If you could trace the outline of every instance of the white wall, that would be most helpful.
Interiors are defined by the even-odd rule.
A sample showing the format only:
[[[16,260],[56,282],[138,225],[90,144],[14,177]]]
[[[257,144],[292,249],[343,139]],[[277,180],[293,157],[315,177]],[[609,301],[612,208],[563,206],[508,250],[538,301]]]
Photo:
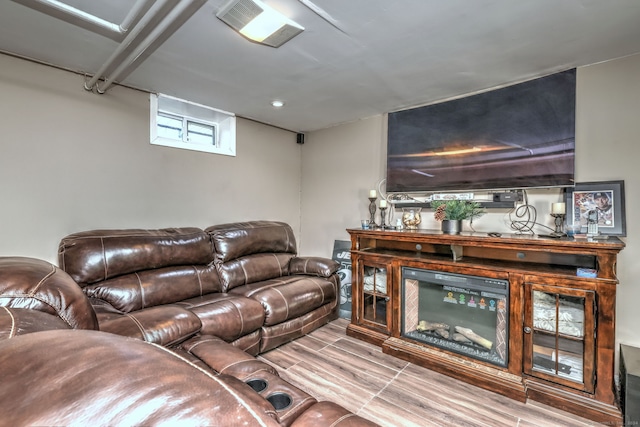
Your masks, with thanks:
[[[640,218],[640,201],[637,196],[640,192],[640,145],[640,54],[625,58],[578,69],[577,92],[577,132],[576,139],[581,144],[577,153],[577,179],[582,182],[620,180],[625,180],[626,224],[627,232],[626,247],[618,257],[618,276],[620,282],[617,295],[617,341],[628,345],[640,346],[640,333],[637,325],[640,300],[640,287],[637,282],[640,275],[640,229],[637,222]]]
[[[640,54],[630,57],[577,69],[577,82],[576,144],[577,148],[576,177],[578,182],[625,180],[626,199],[627,246],[618,258],[618,273],[620,281],[617,304],[617,338],[619,342],[640,346],[640,334],[635,323],[640,302],[640,288],[636,283],[640,270],[640,233],[637,223],[640,200],[634,196],[640,189],[640,165],[638,161],[640,130]],[[327,256],[331,254],[334,240],[350,240],[345,229],[359,226],[359,219],[368,218],[368,190],[375,188],[385,175],[386,138],[385,117],[379,116],[308,134],[302,151],[303,171],[302,239],[301,252]],[[539,222],[552,227],[552,219],[549,214],[551,202],[563,201],[559,190],[529,190],[529,203],[536,208]],[[475,230],[511,233],[509,212],[505,210],[494,210],[474,222]],[[437,229],[438,225],[429,209],[424,209],[422,228]],[[535,232],[542,233],[544,229],[537,228]]]
[[[72,232],[100,228],[199,226],[249,219],[269,219],[286,221],[296,230],[301,254],[330,256],[334,240],[348,240],[347,228],[358,226],[360,218],[368,218],[368,192],[385,176],[385,117],[378,116],[308,134],[302,146],[295,143],[296,134],[239,118],[237,158],[149,145],[148,138],[148,94],[116,86],[102,97],[82,90],[83,77],[0,54],[0,251],[0,256],[31,256],[55,262],[59,239]],[[634,324],[640,292],[634,280],[640,275],[640,232],[636,223],[640,202],[634,195],[640,187],[640,168],[637,164],[637,142],[640,135],[640,55],[580,68],[577,74],[577,181],[626,180],[627,247],[619,256],[618,341],[640,347],[640,337]],[[531,203],[538,208],[539,220],[550,225],[549,205],[561,199],[557,190],[531,192]],[[476,230],[509,232],[507,213],[499,210],[481,218],[475,222]],[[436,222],[425,213],[423,227],[436,228]]]
[[[57,263],[57,246],[61,238],[72,232],[101,228],[154,228],[184,226],[206,227],[213,224],[254,219],[270,219],[288,222],[299,233],[301,154],[294,133],[239,118],[237,129],[237,157],[231,157],[151,145],[149,141],[149,97],[147,93],[116,86],[101,96],[83,90],[82,76],[0,54],[0,208],[0,256],[31,256]]]

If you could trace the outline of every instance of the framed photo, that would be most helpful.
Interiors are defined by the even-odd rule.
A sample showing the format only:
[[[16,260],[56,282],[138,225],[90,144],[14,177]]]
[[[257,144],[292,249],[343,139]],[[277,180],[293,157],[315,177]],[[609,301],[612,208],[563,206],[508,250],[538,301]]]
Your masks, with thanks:
[[[566,220],[568,225],[581,224],[583,229],[587,229],[587,221],[590,216],[593,221],[597,218],[598,231],[602,234],[620,236],[626,236],[624,189],[624,181],[619,181],[576,183],[574,187],[565,189],[566,203]]]

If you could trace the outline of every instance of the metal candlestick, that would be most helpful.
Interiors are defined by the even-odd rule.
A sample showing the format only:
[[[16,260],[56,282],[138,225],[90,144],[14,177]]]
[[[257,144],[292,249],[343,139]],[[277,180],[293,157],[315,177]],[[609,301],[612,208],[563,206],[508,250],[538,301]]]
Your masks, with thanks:
[[[555,230],[552,234],[552,235],[561,237],[566,236],[566,233],[564,233],[563,228],[565,214],[556,214],[552,213],[551,216],[555,218],[554,222],[555,226]]]
[[[376,210],[377,208],[375,203],[377,199],[377,197],[369,197],[370,203],[369,207],[370,217],[370,226],[371,228],[378,227],[377,223],[375,221],[375,216]]]
[[[380,227],[383,229],[389,228],[388,227],[385,220],[386,218],[386,212],[387,208],[385,207],[380,207],[381,215],[381,223]]]

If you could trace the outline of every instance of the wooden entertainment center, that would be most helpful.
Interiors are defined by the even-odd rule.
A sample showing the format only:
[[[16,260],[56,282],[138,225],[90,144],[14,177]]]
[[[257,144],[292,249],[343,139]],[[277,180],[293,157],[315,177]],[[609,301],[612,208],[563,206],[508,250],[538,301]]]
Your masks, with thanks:
[[[616,265],[617,255],[626,245],[616,237],[600,240],[565,238],[556,239],[514,234],[490,237],[485,233],[444,234],[439,231],[416,230],[350,229],[352,263],[352,320],[346,331],[349,335],[379,345],[384,352],[520,401],[532,399],[599,422],[621,424],[622,418],[617,402],[614,380],[615,364],[615,327]],[[468,339],[462,352],[449,336],[451,332],[469,330],[459,327],[441,326],[439,341],[448,346],[430,344],[435,335],[425,319],[429,314],[428,304],[435,305],[439,316],[443,310],[462,312],[460,324],[473,322],[477,315],[485,316],[490,309],[503,325],[494,328],[499,339],[486,340],[485,349]],[[467,277],[486,282],[490,286],[504,284],[504,297],[486,291],[465,289]],[[435,277],[462,281],[451,286],[432,284],[426,279],[413,280],[409,275],[423,272]],[[502,335],[506,340],[498,349],[504,361],[496,364],[472,355],[494,353]],[[583,269],[596,277],[583,277]]]

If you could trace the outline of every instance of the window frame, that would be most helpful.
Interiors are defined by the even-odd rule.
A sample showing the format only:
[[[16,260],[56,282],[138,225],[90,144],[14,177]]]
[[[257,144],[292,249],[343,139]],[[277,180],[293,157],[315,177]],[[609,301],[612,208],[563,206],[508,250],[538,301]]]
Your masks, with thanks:
[[[236,116],[232,113],[162,94],[150,94],[150,143],[156,145],[232,156],[236,156]],[[158,119],[159,116],[182,120],[181,138],[173,138],[160,135]],[[198,141],[189,141],[188,123],[212,128],[212,143],[205,143]]]

